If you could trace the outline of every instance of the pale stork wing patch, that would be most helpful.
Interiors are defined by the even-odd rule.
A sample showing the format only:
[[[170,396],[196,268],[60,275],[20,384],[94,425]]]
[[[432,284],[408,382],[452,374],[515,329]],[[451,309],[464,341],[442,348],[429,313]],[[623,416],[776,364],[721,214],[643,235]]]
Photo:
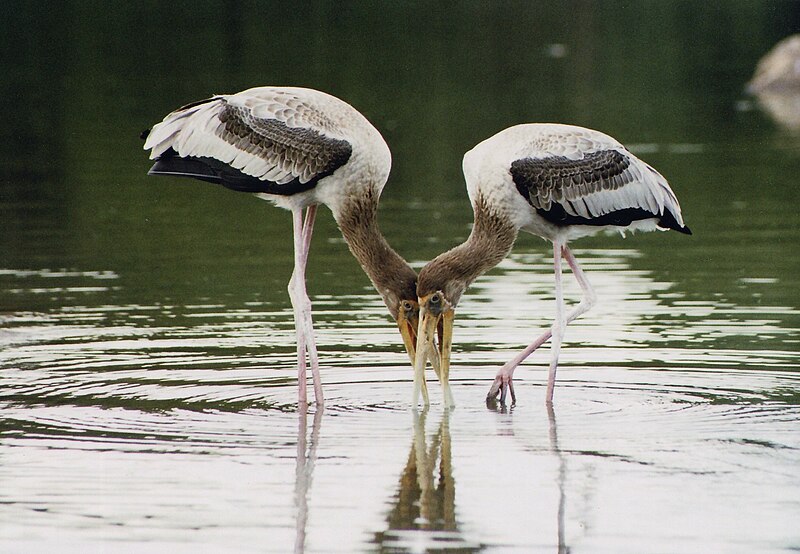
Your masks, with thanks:
[[[606,194],[606,198],[614,196],[616,200],[613,205],[605,202],[602,193],[615,191],[638,181],[637,176],[631,169],[631,159],[618,150],[608,149],[587,154],[581,159],[572,159],[562,156],[552,156],[541,158],[524,158],[513,161],[510,172],[518,191],[541,217],[556,225],[626,226],[637,220],[659,218],[659,226],[681,229],[669,211],[662,212],[653,204],[638,200],[633,194],[623,206],[619,201],[624,195]]]
[[[223,161],[212,156],[180,156],[172,147],[161,154],[151,169],[150,174],[186,176],[217,183],[237,191],[283,195],[291,195],[312,189],[319,180],[330,175],[349,160],[352,153],[352,147],[349,142],[329,137],[312,128],[302,127],[290,127],[280,120],[255,117],[248,108],[224,103],[219,112],[217,125],[209,129],[220,139],[236,150],[233,160]]]

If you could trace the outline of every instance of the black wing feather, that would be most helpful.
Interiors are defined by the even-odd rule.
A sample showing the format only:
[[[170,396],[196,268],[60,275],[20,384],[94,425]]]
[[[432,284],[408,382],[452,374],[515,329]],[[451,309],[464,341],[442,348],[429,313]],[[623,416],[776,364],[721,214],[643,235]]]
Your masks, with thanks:
[[[171,147],[157,159],[149,171],[148,175],[175,176],[192,178],[212,183],[219,184],[236,191],[256,193],[274,193],[272,189],[275,184],[269,181],[261,180],[246,174],[218,160],[208,157],[180,157]],[[292,187],[292,182],[280,186],[281,194],[290,195],[305,189],[298,187]]]
[[[258,118],[245,108],[225,104],[219,114],[219,124],[216,136],[241,150],[262,158],[274,167],[278,167],[295,175],[294,179],[283,183],[247,174],[229,164],[211,157],[181,156],[171,147],[158,157],[148,174],[188,177],[219,184],[236,191],[273,194],[287,196],[313,189],[320,180],[332,174],[349,160],[352,154],[352,147],[348,141],[329,137],[311,128],[291,127],[276,119]],[[311,177],[303,183],[295,170],[298,165],[307,169]],[[185,106],[182,110],[217,99],[213,98]]]
[[[603,150],[585,155],[582,159],[575,160],[562,156],[553,156],[542,158],[524,158],[514,161],[511,165],[510,173],[518,191],[542,218],[558,226],[586,225],[591,226],[618,226],[625,227],[636,221],[659,217],[658,226],[691,234],[688,228],[680,226],[668,209],[662,214],[654,213],[644,207],[632,207],[613,211],[603,214],[590,214],[590,218],[577,215],[573,204],[582,201],[583,196],[606,190],[615,190],[632,182],[634,178],[629,170],[630,159],[618,150]]]

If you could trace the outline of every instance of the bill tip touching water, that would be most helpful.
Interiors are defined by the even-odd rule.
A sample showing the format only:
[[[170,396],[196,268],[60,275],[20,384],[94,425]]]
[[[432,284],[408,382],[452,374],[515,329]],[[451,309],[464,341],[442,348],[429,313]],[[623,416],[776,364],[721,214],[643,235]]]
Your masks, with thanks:
[[[301,404],[307,402],[306,367],[310,364],[316,403],[322,404],[323,398],[310,300],[306,291],[306,267],[317,207],[320,203],[329,207],[350,249],[382,297],[397,325],[410,358],[414,360],[418,311],[415,272],[403,258],[392,249],[379,230],[377,219],[378,202],[391,168],[391,153],[379,131],[357,110],[338,98],[316,90],[292,87],[259,87],[228,95],[218,95],[186,105],[172,112],[142,136],[154,162],[149,174],[193,178],[221,185],[232,190],[252,193],[292,212],[294,243],[294,268],[288,288],[294,312],[297,346],[298,397]]]
[[[560,348],[566,325],[590,309],[597,299],[594,291],[568,246],[569,241],[604,231],[611,232],[669,230],[692,234],[684,224],[678,200],[664,177],[652,167],[635,156],[616,140],[600,132],[576,126],[556,124],[523,124],[508,128],[485,140],[464,155],[463,170],[474,213],[474,226],[466,241],[429,262],[420,272],[418,282],[420,316],[413,396],[415,405],[424,384],[425,352],[439,341],[438,363],[445,404],[452,404],[452,395],[448,381],[455,310],[464,291],[477,277],[496,265],[510,252],[520,230],[552,242],[554,258],[556,314],[554,325],[499,370],[487,396],[505,403],[508,394],[516,401],[513,385],[513,371],[537,348],[552,338],[551,357],[545,397],[547,404],[552,404]],[[565,314],[561,277],[562,258],[569,265],[583,293],[582,301],[570,312]]]

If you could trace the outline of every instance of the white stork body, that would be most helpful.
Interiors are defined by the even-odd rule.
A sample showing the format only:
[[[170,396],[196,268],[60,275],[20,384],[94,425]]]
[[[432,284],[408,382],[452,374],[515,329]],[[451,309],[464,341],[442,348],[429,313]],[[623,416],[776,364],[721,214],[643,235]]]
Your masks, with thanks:
[[[440,364],[448,373],[450,344],[447,330],[452,324],[452,314],[463,292],[475,278],[501,261],[510,250],[520,229],[553,242],[556,294],[556,317],[553,327],[500,369],[488,397],[493,399],[499,392],[504,403],[507,390],[514,396],[512,380],[514,369],[529,355],[553,335],[553,345],[546,401],[552,402],[558,355],[566,324],[587,311],[595,303],[595,294],[567,245],[572,240],[604,231],[625,232],[629,230],[674,230],[691,233],[683,223],[679,203],[664,177],[610,136],[586,128],[557,124],[524,124],[505,129],[477,145],[464,155],[463,166],[468,192],[475,214],[475,225],[467,241],[433,260],[420,272],[418,288],[421,311],[420,328],[433,329],[431,312],[443,321],[442,359]],[[561,286],[561,257],[567,261],[584,293],[584,298],[570,314],[565,314]],[[416,368],[419,374],[426,362],[419,353],[435,342],[420,332]],[[446,399],[450,388],[444,382]]]
[[[217,160],[259,181],[249,190],[285,209],[294,210],[325,203],[337,216],[346,200],[363,192],[363,188],[369,186],[379,195],[385,185],[391,166],[391,153],[381,135],[360,112],[338,98],[316,90],[293,87],[259,87],[228,95],[219,95],[172,112],[149,132],[144,148],[151,149],[150,159],[157,159],[171,148],[181,157],[206,158]],[[297,144],[280,152],[254,143],[252,133],[263,129],[270,139],[277,142],[279,133],[284,132]],[[348,143],[352,151],[345,163],[329,172],[326,163],[335,166],[323,155],[337,147],[342,148],[342,143]],[[244,132],[243,136],[229,130],[228,120],[222,121],[227,113],[239,115],[236,126]],[[313,185],[306,190],[287,192],[280,189],[303,189],[310,181]],[[268,129],[265,122],[276,122],[284,126]],[[295,138],[288,134],[298,130]],[[304,137],[303,131],[311,131]]]
[[[635,157],[620,143],[604,133],[582,127],[560,124],[523,124],[508,128],[485,140],[464,155],[462,164],[469,196],[474,205],[476,196],[482,196],[497,210],[504,210],[508,218],[520,229],[554,242],[564,243],[603,231],[623,233],[628,230],[654,231],[658,229],[659,214],[667,210],[676,215],[681,224],[678,201],[665,179],[649,165]],[[579,162],[590,155],[609,151],[616,152],[629,163],[627,169],[618,175],[610,177],[611,183],[607,186],[598,186],[588,182],[554,181],[544,184],[552,189],[549,195],[540,195],[539,205],[556,203],[564,207],[566,214],[588,220],[582,224],[558,224],[541,216],[527,198],[521,194],[512,174],[512,165],[521,160],[543,160],[564,158],[563,164],[572,161]],[[653,214],[650,218],[632,220],[625,225],[603,224],[595,220],[601,216],[631,208],[645,210]],[[544,173],[548,169],[540,165],[538,169]],[[572,170],[573,176],[580,174],[579,170]],[[549,179],[543,175],[540,180]]]
[[[293,212],[295,267],[288,289],[294,309],[298,348],[299,400],[306,403],[306,353],[311,366],[316,400],[320,404],[323,400],[310,306],[305,286],[305,271],[317,205],[324,204],[330,208],[350,248],[380,293],[399,325],[407,348],[413,348],[404,317],[408,316],[416,324],[412,307],[402,309],[411,300],[416,307],[415,272],[387,244],[377,227],[377,203],[390,171],[391,157],[388,147],[380,134],[360,112],[338,98],[315,90],[291,87],[260,87],[229,95],[220,95],[185,106],[169,114],[148,133],[144,147],[156,161],[149,174],[191,177],[219,184],[234,190],[253,193]]]

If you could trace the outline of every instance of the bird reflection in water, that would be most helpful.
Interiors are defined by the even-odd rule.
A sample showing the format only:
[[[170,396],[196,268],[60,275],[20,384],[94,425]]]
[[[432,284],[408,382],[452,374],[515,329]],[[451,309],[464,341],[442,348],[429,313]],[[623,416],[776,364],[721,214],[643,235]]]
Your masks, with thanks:
[[[481,551],[481,547],[464,539],[458,529],[455,502],[455,483],[452,472],[452,454],[449,421],[450,410],[444,410],[437,431],[426,437],[426,421],[428,413],[427,407],[421,411],[413,410],[414,434],[407,463],[400,477],[399,488],[392,502],[393,506],[387,517],[388,530],[376,533],[375,539],[380,552],[441,551],[456,553],[469,553]]]
[[[800,132],[800,89],[793,91],[765,91],[756,94],[759,107],[776,123],[793,135]]]
[[[314,412],[310,436],[308,440],[308,414],[307,407],[301,405],[299,410],[295,484],[295,504],[297,513],[296,522],[296,535],[294,552],[297,554],[305,552],[306,528],[308,516],[308,495],[312,480],[313,469],[317,458],[317,452],[323,409],[318,409]]]
[[[559,502],[557,514],[558,542],[557,554],[568,554],[570,550],[565,541],[565,528],[564,524],[566,501],[565,489],[566,473],[566,460],[558,445],[557,426],[555,412],[551,403],[547,407],[549,426],[550,450],[557,456],[559,463],[558,477],[557,481],[559,492]]]
[[[565,491],[565,487],[567,472],[567,466],[565,457],[559,446],[555,411],[552,404],[548,404],[547,408],[549,436],[549,445],[550,451],[558,458],[558,473],[556,481],[558,487],[559,499],[557,513],[557,548],[556,552],[559,554],[568,554],[572,551],[566,543],[565,530],[566,496]],[[488,409],[504,414],[513,412],[514,407],[508,407],[505,403],[501,403],[493,398],[487,398],[486,404]]]

